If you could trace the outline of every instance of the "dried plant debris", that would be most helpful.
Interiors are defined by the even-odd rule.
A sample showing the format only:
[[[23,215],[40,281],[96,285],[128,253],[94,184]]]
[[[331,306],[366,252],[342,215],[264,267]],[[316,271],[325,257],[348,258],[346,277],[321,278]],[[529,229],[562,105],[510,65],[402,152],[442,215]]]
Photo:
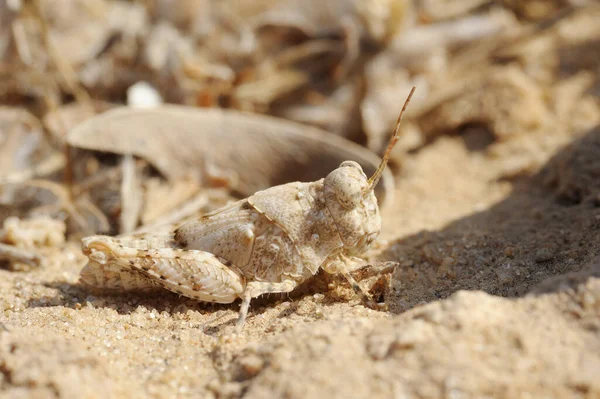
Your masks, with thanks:
[[[25,110],[14,107],[0,107],[0,182],[9,182],[22,181],[39,176],[49,175],[61,169],[65,165],[61,155],[53,151],[46,138],[41,124],[37,118]]]
[[[23,183],[10,183],[0,184],[0,220],[4,220],[12,215],[22,218],[44,216],[66,221],[69,232],[76,234],[87,234],[97,231],[109,231],[110,227],[108,220],[85,196],[72,200],[69,193],[63,185],[44,180],[30,180]]]
[[[64,222],[47,217],[42,216],[31,219],[20,219],[15,217],[11,217],[4,220],[3,228],[0,231],[0,261],[8,262],[12,269],[22,269],[22,265],[26,265],[30,267],[35,267],[40,266],[44,258],[43,254],[36,250],[41,247],[61,247],[65,242],[65,235],[66,227]]]
[[[448,74],[452,64],[452,54],[459,48],[469,48],[469,45],[493,38],[497,40],[504,37],[506,33],[516,26],[516,22],[510,14],[503,10],[495,10],[484,14],[466,16],[455,20],[411,27],[401,34],[397,35],[386,49],[369,61],[365,69],[366,85],[366,93],[361,105],[362,120],[368,147],[375,151],[381,151],[386,140],[386,135],[394,121],[393,104],[397,103],[397,93],[414,84],[419,85],[420,91],[417,95],[412,115],[420,114],[430,101],[440,95],[436,90],[437,83],[442,81],[441,90],[449,90],[457,85],[448,83]],[[462,92],[463,88],[459,87],[455,92]]]
[[[2,231],[2,242],[22,248],[34,248],[40,246],[59,246],[64,244],[66,228],[64,222],[47,217],[39,217],[27,220],[12,217],[4,220],[4,225]]]
[[[90,104],[69,103],[46,113],[42,121],[44,126],[52,140],[52,142],[58,146],[61,146],[65,144],[67,133],[80,123],[97,114],[109,110],[117,105],[101,101],[97,101]]]
[[[0,243],[0,264],[8,263],[10,265],[11,269],[16,270],[22,268],[22,265],[25,265],[29,267],[38,267],[42,261],[39,255],[33,251],[20,248],[10,245]]]
[[[551,121],[550,113],[545,103],[543,93],[537,85],[529,77],[516,67],[498,67],[488,69],[488,76],[481,81],[476,80],[471,83],[472,88],[465,88],[457,97],[448,99],[433,110],[423,115],[420,124],[424,131],[434,134],[439,132],[456,131],[461,127],[469,125],[481,125],[489,131],[499,140],[505,140],[509,137],[542,128],[547,123]]]

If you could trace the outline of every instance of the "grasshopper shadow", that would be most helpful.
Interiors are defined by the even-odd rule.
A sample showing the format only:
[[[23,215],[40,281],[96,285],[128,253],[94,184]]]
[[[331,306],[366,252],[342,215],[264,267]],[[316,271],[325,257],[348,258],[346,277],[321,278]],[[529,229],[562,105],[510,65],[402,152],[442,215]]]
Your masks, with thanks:
[[[594,267],[585,269],[595,257],[600,256],[600,125],[560,151],[535,175],[522,178],[514,182],[513,190],[508,198],[484,211],[462,218],[437,231],[426,231],[396,240],[380,255],[381,259],[399,262],[392,274],[390,287],[384,295],[392,313],[401,313],[417,305],[444,298],[459,290],[482,290],[490,294],[508,297],[518,297],[531,293],[547,292],[559,289],[560,284],[546,284],[546,280],[568,279],[575,273],[580,277],[577,281],[584,281],[586,277],[600,274]],[[546,288],[541,290],[536,287],[543,281]]]
[[[47,287],[57,291],[55,295],[47,295],[30,299],[27,304],[29,308],[57,307],[59,306],[76,309],[82,306],[91,306],[95,308],[110,308],[116,311],[121,315],[129,315],[135,312],[141,306],[151,310],[173,314],[185,312],[189,310],[197,311],[204,314],[209,314],[219,311],[231,310],[234,315],[221,323],[211,325],[207,331],[218,329],[227,325],[234,325],[236,321],[240,303],[239,299],[229,304],[219,304],[199,301],[181,296],[160,288],[152,291],[108,292],[94,289],[79,283],[72,283],[64,281],[54,281],[43,284]],[[286,300],[293,304],[306,295],[311,295],[326,289],[326,280],[321,284],[306,284],[300,287],[300,291],[289,295],[270,294],[254,299],[251,306],[250,318],[261,315],[274,305]],[[289,308],[296,309],[293,305]]]
[[[71,283],[63,281],[56,281],[43,284],[47,287],[57,290],[56,295],[30,299],[27,307],[48,307],[61,306],[73,308],[90,305],[94,307],[115,309],[120,315],[127,315],[135,312],[140,305],[152,310],[171,313],[183,312],[189,309],[201,312],[213,312],[217,310],[224,310],[231,309],[232,304],[216,304],[197,301],[177,295],[166,290],[119,292],[106,292],[87,287],[79,283]]]

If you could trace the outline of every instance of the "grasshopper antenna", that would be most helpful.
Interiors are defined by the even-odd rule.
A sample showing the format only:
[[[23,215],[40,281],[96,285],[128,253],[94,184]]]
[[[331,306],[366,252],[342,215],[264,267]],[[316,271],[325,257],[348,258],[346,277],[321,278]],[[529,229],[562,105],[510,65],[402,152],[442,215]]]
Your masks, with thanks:
[[[416,87],[413,86],[399,114],[394,132],[392,136],[386,149],[381,162],[374,174],[369,178],[368,183],[368,187],[365,193],[373,191],[379,181],[388,162],[391,151],[400,137],[398,137],[400,124],[404,113],[415,91]]]

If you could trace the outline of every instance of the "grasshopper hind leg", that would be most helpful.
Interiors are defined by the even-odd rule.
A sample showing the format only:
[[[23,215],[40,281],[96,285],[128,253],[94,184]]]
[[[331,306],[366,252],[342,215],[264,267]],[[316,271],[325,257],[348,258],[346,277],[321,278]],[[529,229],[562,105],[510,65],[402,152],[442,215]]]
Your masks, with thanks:
[[[248,283],[245,291],[242,297],[242,302],[238,319],[236,323],[236,333],[240,333],[245,322],[248,312],[251,299],[269,293],[285,293],[293,291],[297,285],[297,282],[293,280],[285,280],[279,283],[253,281]]]
[[[104,281],[100,278],[91,279],[90,275],[121,270],[125,273],[136,275],[152,284],[190,298],[213,303],[230,303],[243,295],[245,288],[245,282],[241,275],[232,268],[210,253],[196,250],[185,250],[169,247],[154,249],[143,249],[127,245],[121,240],[104,236],[94,236],[83,239],[84,252],[90,259],[86,273],[88,282]]]
[[[90,287],[113,292],[128,291],[151,291],[160,289],[160,286],[150,279],[132,270],[125,268],[113,263],[102,264],[90,259],[88,264],[83,268],[80,274],[80,282]]]

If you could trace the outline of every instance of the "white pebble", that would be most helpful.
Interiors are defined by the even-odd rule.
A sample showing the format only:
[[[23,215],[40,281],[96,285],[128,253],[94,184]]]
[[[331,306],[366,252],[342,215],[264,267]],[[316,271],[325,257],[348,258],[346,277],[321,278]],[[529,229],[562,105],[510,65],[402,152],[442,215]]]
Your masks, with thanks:
[[[152,108],[163,104],[163,100],[159,92],[152,86],[148,82],[140,81],[131,86],[127,90],[127,105],[134,108]]]

